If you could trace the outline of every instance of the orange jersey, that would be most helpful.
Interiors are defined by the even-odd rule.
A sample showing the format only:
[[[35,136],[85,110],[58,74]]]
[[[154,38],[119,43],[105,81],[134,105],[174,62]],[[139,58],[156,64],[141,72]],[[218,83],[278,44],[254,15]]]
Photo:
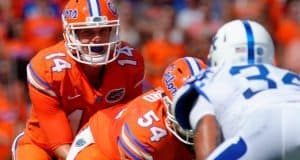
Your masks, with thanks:
[[[95,143],[99,149],[101,160],[117,160],[122,159],[120,156],[132,159],[150,159],[173,160],[185,160],[183,159],[191,160],[193,156],[186,146],[177,139],[172,133],[167,130],[165,122],[166,116],[166,109],[161,100],[161,90],[157,90],[155,91],[151,90],[123,106],[118,106],[97,112],[94,116],[92,116],[88,124],[90,130]],[[80,144],[79,141],[83,141],[79,137],[78,141],[74,141],[75,144]],[[79,152],[79,158],[81,152]]]
[[[144,76],[144,63],[141,54],[137,51],[123,42],[119,49],[120,55],[115,61],[108,64],[104,67],[102,77],[98,77],[101,84],[98,89],[93,88],[77,62],[70,57],[67,53],[63,41],[40,52],[35,56],[31,60],[27,67],[27,76],[29,84],[29,92],[33,107],[28,121],[26,127],[25,134],[28,134],[35,143],[47,150],[52,150],[59,145],[71,143],[74,135],[82,125],[88,121],[89,117],[97,111],[114,105],[120,103],[124,103],[134,98],[138,95],[142,93],[142,87],[141,82]]]

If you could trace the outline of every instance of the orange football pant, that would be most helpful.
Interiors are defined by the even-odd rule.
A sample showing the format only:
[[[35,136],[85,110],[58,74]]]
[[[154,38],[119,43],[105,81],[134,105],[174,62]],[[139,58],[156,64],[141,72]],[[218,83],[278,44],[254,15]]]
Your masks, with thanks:
[[[15,150],[16,155],[15,156],[15,160],[52,160],[52,159],[49,153],[45,150],[32,142],[29,137],[26,134],[21,137],[20,138],[17,143],[16,148],[16,152]]]

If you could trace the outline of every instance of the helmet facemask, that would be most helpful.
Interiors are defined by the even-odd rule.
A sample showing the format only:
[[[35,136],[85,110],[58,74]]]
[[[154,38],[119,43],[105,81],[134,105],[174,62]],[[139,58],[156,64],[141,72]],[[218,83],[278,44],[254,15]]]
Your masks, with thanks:
[[[68,52],[70,56],[78,62],[90,65],[104,65],[109,63],[113,61],[117,58],[119,54],[117,51],[120,42],[119,37],[119,20],[107,20],[105,16],[100,16],[98,17],[87,17],[85,22],[69,23],[64,23],[65,32],[64,34],[66,46]],[[100,29],[100,35],[102,30],[108,29],[110,34],[103,38],[108,40],[107,41],[98,43],[82,43],[79,38],[78,33],[83,30],[92,30],[95,29]]]
[[[193,131],[191,130],[186,130],[181,127],[176,120],[173,114],[171,112],[170,114],[172,102],[168,96],[166,94],[162,93],[162,100],[164,104],[167,109],[167,118],[165,119],[165,123],[168,130],[178,139],[185,144],[189,145],[193,145]]]

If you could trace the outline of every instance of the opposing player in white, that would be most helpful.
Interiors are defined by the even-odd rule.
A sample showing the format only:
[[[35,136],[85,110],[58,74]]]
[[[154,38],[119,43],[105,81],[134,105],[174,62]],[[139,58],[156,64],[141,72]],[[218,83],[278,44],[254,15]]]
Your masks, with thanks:
[[[194,129],[194,139],[196,155],[197,159],[222,159],[231,160],[238,159],[257,160],[299,158],[290,156],[300,149],[300,76],[287,70],[278,68],[272,65],[274,52],[274,48],[272,40],[266,30],[258,23],[251,21],[246,21],[236,20],[226,24],[220,28],[215,37],[210,51],[211,67],[196,77],[192,79],[176,93],[173,103],[173,113],[181,126],[186,129]]]

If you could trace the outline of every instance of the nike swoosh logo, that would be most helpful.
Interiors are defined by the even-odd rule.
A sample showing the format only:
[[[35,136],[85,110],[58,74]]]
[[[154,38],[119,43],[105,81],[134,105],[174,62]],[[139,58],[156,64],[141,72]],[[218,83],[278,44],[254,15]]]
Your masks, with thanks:
[[[73,96],[68,96],[67,99],[70,100],[80,97],[81,95],[78,94]]]

